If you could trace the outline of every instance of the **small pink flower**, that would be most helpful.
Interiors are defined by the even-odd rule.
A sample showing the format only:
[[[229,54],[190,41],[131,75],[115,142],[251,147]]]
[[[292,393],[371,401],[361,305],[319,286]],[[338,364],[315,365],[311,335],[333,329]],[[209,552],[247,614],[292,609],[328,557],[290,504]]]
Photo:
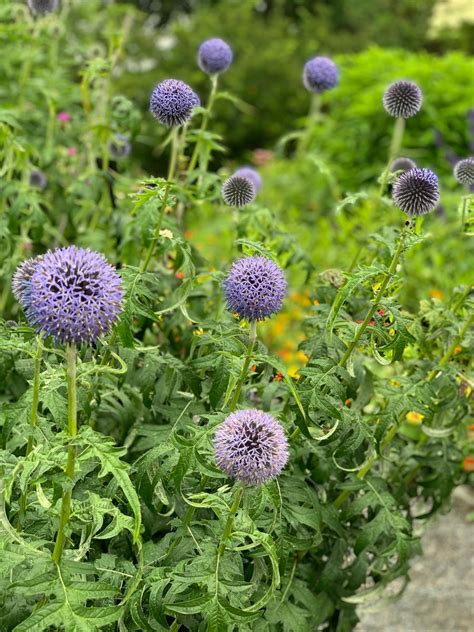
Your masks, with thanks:
[[[77,155],[77,148],[75,147],[68,147],[67,150],[67,154],[72,157]]]
[[[272,151],[264,149],[255,149],[253,155],[254,163],[258,166],[264,166],[274,158],[274,154]]]
[[[57,114],[57,120],[63,123],[67,123],[71,121],[72,119],[71,115],[68,112],[62,111]]]

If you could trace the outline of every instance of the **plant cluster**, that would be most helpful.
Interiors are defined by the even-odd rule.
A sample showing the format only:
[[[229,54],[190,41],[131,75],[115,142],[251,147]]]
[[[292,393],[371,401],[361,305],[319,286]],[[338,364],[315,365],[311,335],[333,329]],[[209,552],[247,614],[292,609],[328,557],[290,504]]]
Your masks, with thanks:
[[[423,104],[419,85],[402,79],[388,86],[378,102],[395,120],[386,168],[362,190],[339,197],[335,215],[359,199],[368,200],[387,221],[379,232],[346,231],[343,239],[355,241],[357,253],[348,269],[321,268],[288,228],[286,217],[261,203],[268,182],[251,166],[215,173],[211,162],[225,141],[214,131],[215,103],[235,104],[235,99],[220,89],[220,75],[234,71],[232,46],[220,39],[205,40],[196,52],[197,67],[208,75],[209,89],[206,100],[181,79],[161,77],[150,89],[149,113],[114,90],[114,79],[126,61],[126,40],[133,28],[134,13],[121,4],[97,17],[104,21],[103,38],[93,50],[84,50],[65,28],[75,4],[31,1],[2,8],[1,42],[12,47],[0,70],[12,88],[1,109],[0,266],[2,316],[0,322],[0,629],[17,632],[38,630],[201,631],[350,631],[357,623],[357,605],[384,599],[396,579],[400,595],[408,580],[410,559],[420,551],[419,536],[430,517],[449,506],[452,489],[472,470],[468,420],[472,413],[473,283],[456,284],[445,301],[425,296],[414,311],[400,303],[407,253],[431,247],[429,228],[438,221],[439,181],[433,170],[403,157],[404,129]],[[294,70],[311,102],[309,116],[281,143],[293,164],[316,170],[315,138],[328,123],[322,111],[322,95],[344,83],[344,70],[329,58],[316,56]],[[298,353],[305,361],[296,373],[266,343],[269,330],[294,298],[302,296]],[[470,239],[472,158],[464,158],[455,168],[461,206],[451,227],[461,249]],[[167,177],[145,176],[132,160],[136,142],[155,144],[161,127],[165,133],[159,150],[168,158]],[[223,223],[230,238],[220,240],[219,265],[211,264],[191,233],[208,224],[215,235]],[[141,117],[153,121],[155,131],[144,139],[138,136]]]

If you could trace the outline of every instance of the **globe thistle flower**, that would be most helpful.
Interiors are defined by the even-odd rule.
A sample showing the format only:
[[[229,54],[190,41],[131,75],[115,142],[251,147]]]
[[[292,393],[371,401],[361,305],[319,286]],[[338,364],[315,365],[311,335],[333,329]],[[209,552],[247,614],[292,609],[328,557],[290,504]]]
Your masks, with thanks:
[[[405,157],[401,157],[394,160],[393,161],[390,166],[390,173],[394,173],[398,171],[405,171],[416,168],[416,163],[412,160]]]
[[[228,275],[223,283],[223,289],[229,311],[237,313],[240,318],[255,321],[263,320],[280,310],[287,290],[287,283],[283,272],[279,266],[270,259],[260,256],[250,256],[239,259],[232,265]]]
[[[153,115],[159,122],[168,127],[173,127],[182,125],[190,120],[194,108],[200,104],[199,98],[193,90],[185,83],[179,80],[172,79],[168,79],[157,84],[152,93],[150,100],[150,110]]]
[[[13,276],[12,281],[12,292],[17,301],[21,304],[23,308],[27,305],[28,301],[31,279],[37,263],[42,260],[42,256],[38,256],[38,257],[27,259],[18,267]]]
[[[303,71],[303,84],[308,91],[320,94],[337,86],[339,82],[339,70],[336,64],[330,58],[322,56],[316,56],[305,63]]]
[[[107,333],[120,314],[123,295],[121,279],[112,266],[108,264],[102,254],[88,250],[72,246],[49,251],[49,253],[21,265],[14,277],[14,291],[24,309],[28,322],[38,330],[54,337],[57,342],[73,344],[94,343],[103,334]]]
[[[242,207],[250,203],[255,199],[256,193],[256,189],[253,182],[250,178],[234,174],[225,181],[221,190],[222,197],[227,205],[231,206]]]
[[[258,192],[262,185],[262,179],[258,171],[251,167],[247,166],[243,166],[236,170],[233,175],[246,178],[252,182],[254,186],[256,192]]]
[[[404,80],[393,82],[385,91],[383,97],[383,104],[384,108],[391,117],[407,119],[415,115],[421,108],[423,97],[422,91],[416,83]]]
[[[113,140],[109,141],[109,149],[110,155],[114,158],[118,159],[126,157],[130,154],[131,150],[131,145],[128,139],[128,137],[122,134],[116,134]]]
[[[418,216],[426,214],[433,210],[436,206],[440,198],[439,189],[438,178],[431,170],[427,169],[416,168],[404,172],[395,182],[392,189],[392,197],[395,205],[410,216]]]
[[[248,409],[231,413],[218,428],[214,438],[214,446],[216,462],[220,469],[229,476],[248,485],[258,485],[266,482],[279,475],[288,461],[288,444],[282,426],[272,415],[256,409]]]
[[[203,42],[199,47],[197,61],[200,68],[206,73],[211,75],[223,72],[231,65],[233,58],[233,53],[231,47],[223,40],[219,38],[213,38]]]
[[[30,186],[40,189],[44,189],[48,184],[48,180],[46,176],[42,171],[38,170],[32,170],[29,175],[29,182]]]
[[[468,157],[457,162],[454,168],[454,175],[457,181],[461,184],[469,186],[474,184],[474,157]]]
[[[52,12],[56,11],[59,6],[59,0],[28,0],[28,6],[30,10],[33,14],[42,15]]]

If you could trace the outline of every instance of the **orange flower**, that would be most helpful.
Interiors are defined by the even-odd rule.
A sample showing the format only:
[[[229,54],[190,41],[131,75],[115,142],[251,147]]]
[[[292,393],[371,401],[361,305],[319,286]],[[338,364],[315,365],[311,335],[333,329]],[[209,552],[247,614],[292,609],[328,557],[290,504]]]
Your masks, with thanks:
[[[183,279],[185,275],[184,274],[183,272],[176,272],[175,275],[176,278],[179,279]]]
[[[282,373],[279,372],[274,376],[273,381],[277,381],[280,382],[283,380],[283,377]]]
[[[463,461],[463,470],[470,473],[474,472],[474,456],[466,456]]]
[[[457,345],[454,349],[454,353],[457,354],[461,353],[462,349],[463,348],[459,345]]]
[[[429,291],[429,295],[431,298],[438,299],[440,300],[444,298],[444,294],[441,290],[434,288]]]
[[[424,417],[424,415],[415,411],[411,411],[406,414],[406,420],[409,424],[418,426],[422,424]]]
[[[351,403],[351,399],[346,399],[344,403],[346,405],[344,406],[350,407]]]

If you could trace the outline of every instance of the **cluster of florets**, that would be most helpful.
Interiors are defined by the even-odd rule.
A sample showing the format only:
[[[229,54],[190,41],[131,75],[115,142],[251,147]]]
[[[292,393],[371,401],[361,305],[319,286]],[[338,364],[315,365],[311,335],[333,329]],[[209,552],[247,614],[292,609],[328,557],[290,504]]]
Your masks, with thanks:
[[[393,82],[385,91],[383,97],[383,106],[387,113],[393,117],[407,119],[415,115],[421,108],[423,98],[422,91],[416,83],[404,80]]]
[[[124,158],[130,155],[131,149],[131,145],[127,136],[122,134],[116,134],[113,139],[109,143],[109,151],[111,156],[116,159]]]
[[[47,187],[48,181],[47,177],[42,171],[38,170],[32,170],[29,175],[29,183],[31,187],[37,188],[41,190]]]
[[[118,317],[122,308],[123,292],[121,279],[113,267],[107,263],[102,254],[88,250],[71,246],[50,251],[44,255],[24,262],[18,269],[14,276],[12,286],[14,294],[24,309],[28,322],[39,331],[54,337],[56,342],[73,344],[94,343],[102,335],[108,332]]]
[[[150,100],[150,111],[160,123],[168,127],[174,127],[182,125],[190,120],[194,108],[200,105],[200,100],[196,93],[185,83],[179,80],[173,79],[167,79],[157,84],[152,93]]]
[[[415,168],[404,172],[396,181],[393,186],[392,193],[392,197],[395,205],[410,216],[418,216],[426,214],[434,210],[439,200],[439,185],[437,176],[431,170],[423,168]]]
[[[339,70],[337,66],[332,60],[327,57],[322,56],[318,56],[311,59],[304,65],[303,74],[303,84],[307,90],[316,93],[322,93],[337,86],[339,81]]]
[[[233,53],[231,47],[223,40],[219,38],[212,38],[202,43],[199,48],[197,61],[200,68],[206,73],[211,75],[221,73],[228,69],[232,62],[233,58]]]
[[[390,173],[394,173],[398,171],[405,171],[416,168],[416,163],[412,160],[405,157],[401,157],[394,160],[393,161],[390,166]]]
[[[468,186],[474,185],[474,157],[470,157],[461,160],[454,166],[454,175],[457,181],[461,184]]]
[[[243,166],[236,170],[233,175],[241,177],[246,178],[252,182],[257,193],[260,189],[262,185],[262,179],[260,175],[257,170],[249,166]]]
[[[273,416],[260,410],[248,409],[231,413],[219,427],[215,435],[214,442],[215,457],[218,466],[229,476],[248,485],[257,485],[266,482],[279,475],[288,461],[288,445],[283,428]]]
[[[250,178],[235,174],[227,179],[223,184],[221,191],[222,198],[228,206],[242,207],[252,202],[256,196],[256,189],[254,183]]]
[[[30,10],[33,14],[42,15],[52,12],[56,11],[59,6],[59,0],[28,0],[28,6]]]
[[[246,319],[250,321],[261,321],[280,310],[287,290],[287,283],[283,272],[279,266],[270,259],[260,256],[249,256],[238,260],[232,266],[223,284],[223,289],[229,311],[235,313],[242,319]]]

